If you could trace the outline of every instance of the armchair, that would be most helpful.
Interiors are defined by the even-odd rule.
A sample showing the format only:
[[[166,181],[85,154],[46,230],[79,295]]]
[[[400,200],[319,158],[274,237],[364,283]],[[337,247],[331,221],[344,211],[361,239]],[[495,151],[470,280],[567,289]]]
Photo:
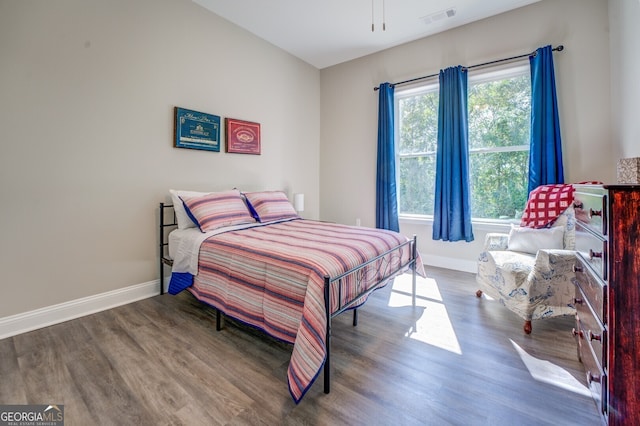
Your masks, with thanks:
[[[572,204],[554,222],[549,229],[528,229],[530,236],[523,234],[516,241],[514,230],[509,234],[490,233],[486,235],[484,250],[479,256],[476,280],[480,288],[476,293],[477,298],[484,293],[497,300],[524,320],[524,332],[529,335],[532,330],[531,321],[555,316],[575,314],[574,298],[575,294],[573,265],[575,260],[575,212]],[[560,237],[546,237],[552,233],[556,234],[561,233]],[[531,243],[522,240],[530,237]]]

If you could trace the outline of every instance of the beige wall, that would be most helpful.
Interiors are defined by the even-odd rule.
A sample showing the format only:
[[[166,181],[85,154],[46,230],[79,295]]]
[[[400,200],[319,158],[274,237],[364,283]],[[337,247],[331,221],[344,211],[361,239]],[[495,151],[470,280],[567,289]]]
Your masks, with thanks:
[[[615,178],[615,158],[612,152],[610,117],[608,8],[606,0],[544,0],[532,5],[333,67],[321,70],[322,101],[321,106],[321,215],[323,219],[352,224],[359,218],[367,226],[375,226],[375,195],[377,116],[377,92],[371,90],[382,82],[394,82],[438,72],[442,68],[459,64],[470,65],[529,52],[547,44],[566,46],[563,52],[554,54],[563,142],[566,181],[599,180],[610,182]],[[473,270],[487,228],[474,227],[475,241],[471,244],[438,242],[431,240],[431,225],[401,222],[401,231],[406,234],[418,234],[419,247],[426,263]]]
[[[214,15],[188,0],[90,0],[22,1],[0,0],[0,200],[0,262],[1,277],[0,318],[157,279],[157,203],[164,200],[169,188],[205,190],[280,188],[306,194],[305,217],[319,218],[320,71]],[[262,123],[262,155],[256,156],[176,149],[172,147],[174,105],[214,114]]]
[[[616,158],[640,157],[640,78],[640,24],[640,0],[609,0],[610,37],[611,49],[611,78],[612,116],[612,131],[613,139],[618,146]]]

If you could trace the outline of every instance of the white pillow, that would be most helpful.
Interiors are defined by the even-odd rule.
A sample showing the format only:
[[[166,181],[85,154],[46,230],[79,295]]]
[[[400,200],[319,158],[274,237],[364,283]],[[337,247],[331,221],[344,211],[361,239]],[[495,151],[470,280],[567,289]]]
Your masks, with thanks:
[[[539,229],[524,227],[517,227],[513,225],[509,235],[508,250],[533,254],[537,253],[539,249],[563,249],[564,239],[564,227],[560,226]]]
[[[198,227],[191,219],[186,212],[184,206],[182,199],[179,197],[198,197],[203,196],[209,194],[209,192],[202,192],[190,191],[176,190],[170,189],[169,191],[172,199],[173,207],[175,212],[178,229],[182,229],[193,228]]]

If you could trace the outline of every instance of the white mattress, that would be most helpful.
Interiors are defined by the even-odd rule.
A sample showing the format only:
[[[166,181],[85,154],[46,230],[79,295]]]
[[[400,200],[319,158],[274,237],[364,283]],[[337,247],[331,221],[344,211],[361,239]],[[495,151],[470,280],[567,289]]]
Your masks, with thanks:
[[[271,224],[293,219],[284,219],[266,223],[254,222],[256,223],[243,224],[220,228],[207,232],[201,232],[198,228],[176,229],[170,232],[168,239],[168,252],[169,256],[174,262],[172,268],[172,272],[181,273],[189,273],[196,276],[198,272],[198,261],[200,246],[209,237],[226,232]]]
[[[182,239],[189,238],[189,235],[195,230],[198,234],[202,234],[195,228],[190,228],[186,229],[175,229],[170,232],[168,236],[168,257],[175,260],[177,248],[180,244]]]

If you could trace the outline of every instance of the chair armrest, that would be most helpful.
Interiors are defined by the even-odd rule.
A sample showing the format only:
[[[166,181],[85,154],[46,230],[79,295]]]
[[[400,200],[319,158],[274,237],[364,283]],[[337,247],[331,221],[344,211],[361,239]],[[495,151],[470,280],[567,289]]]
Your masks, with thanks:
[[[504,233],[487,233],[485,237],[484,246],[484,251],[493,250],[506,250],[508,247],[508,243],[509,235]]]
[[[576,259],[576,252],[572,250],[548,249],[542,249],[537,252],[534,266],[535,272],[538,272],[547,275],[551,274],[556,276],[569,273],[573,273],[573,269]]]

